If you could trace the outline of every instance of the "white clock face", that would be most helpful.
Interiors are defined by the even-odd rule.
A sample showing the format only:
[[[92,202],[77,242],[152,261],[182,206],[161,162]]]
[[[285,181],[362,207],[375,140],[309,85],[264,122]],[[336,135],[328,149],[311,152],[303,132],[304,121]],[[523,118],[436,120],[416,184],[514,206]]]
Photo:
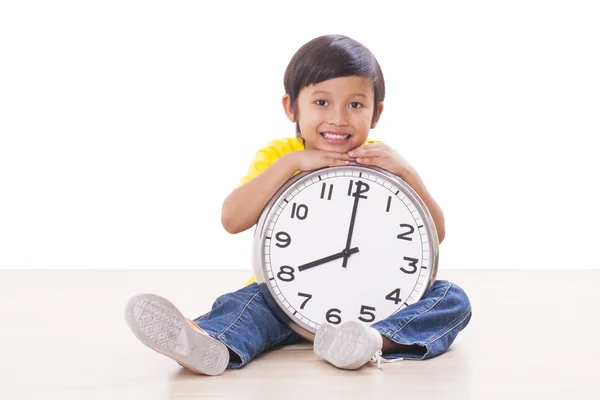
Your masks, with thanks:
[[[325,321],[335,325],[348,320],[356,320],[370,325],[419,300],[429,283],[437,256],[430,219],[412,195],[407,196],[404,187],[386,175],[372,169],[350,166],[324,169],[308,175],[293,184],[273,205],[261,245],[265,281],[278,304],[297,324],[313,332]]]

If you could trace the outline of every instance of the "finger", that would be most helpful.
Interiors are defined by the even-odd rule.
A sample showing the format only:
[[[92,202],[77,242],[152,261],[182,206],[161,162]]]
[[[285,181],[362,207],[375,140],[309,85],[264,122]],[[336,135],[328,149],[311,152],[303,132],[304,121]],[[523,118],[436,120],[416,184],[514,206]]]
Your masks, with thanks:
[[[376,165],[377,163],[377,157],[358,157],[360,158],[356,158],[356,162],[360,164],[369,165]]]
[[[346,153],[331,152],[327,152],[326,156],[327,155],[330,158],[334,159],[347,160],[352,160],[353,158]]]
[[[329,161],[328,165],[331,166],[344,166],[349,164],[350,162],[349,160],[337,159],[330,158]]]
[[[372,146],[368,145],[370,146],[363,146],[356,149],[348,153],[350,156],[357,157],[370,157],[377,156],[381,155],[383,151],[380,147],[376,147]]]

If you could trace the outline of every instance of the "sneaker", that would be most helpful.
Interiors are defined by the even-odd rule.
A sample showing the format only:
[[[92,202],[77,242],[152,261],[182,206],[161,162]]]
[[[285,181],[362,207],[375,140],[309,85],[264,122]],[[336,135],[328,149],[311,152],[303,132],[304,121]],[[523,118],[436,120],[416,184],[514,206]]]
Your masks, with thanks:
[[[221,342],[211,337],[194,323],[184,317],[178,309],[169,301],[159,296],[151,294],[138,294],[130,299],[126,306],[125,317],[130,329],[141,342],[150,348],[173,359],[185,367],[197,373],[208,375],[219,375],[225,370],[229,362],[229,352],[227,347]]]
[[[374,358],[378,363],[378,368],[380,367],[382,343],[382,338],[380,333],[373,328],[364,325],[355,321],[348,321],[337,327],[327,324],[322,324],[316,333],[314,341],[314,351],[317,356],[324,359],[335,366],[342,369],[358,369]]]

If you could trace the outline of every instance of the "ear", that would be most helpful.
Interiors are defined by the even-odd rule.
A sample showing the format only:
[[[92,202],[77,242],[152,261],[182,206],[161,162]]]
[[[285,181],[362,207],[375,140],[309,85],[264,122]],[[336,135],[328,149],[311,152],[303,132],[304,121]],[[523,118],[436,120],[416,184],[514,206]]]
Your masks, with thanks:
[[[296,122],[296,120],[291,102],[291,97],[287,94],[285,94],[282,99],[282,102],[285,113],[288,118],[291,122]]]
[[[384,108],[384,103],[382,102],[380,102],[377,108],[377,115],[373,120],[371,125],[371,129],[375,128],[382,113]]]

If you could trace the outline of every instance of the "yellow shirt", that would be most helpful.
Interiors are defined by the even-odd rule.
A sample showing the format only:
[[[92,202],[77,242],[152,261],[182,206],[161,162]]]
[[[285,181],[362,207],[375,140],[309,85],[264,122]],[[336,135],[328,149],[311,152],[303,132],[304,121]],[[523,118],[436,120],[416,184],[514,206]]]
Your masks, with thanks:
[[[240,181],[239,186],[241,186],[257,176],[265,170],[279,158],[285,154],[295,151],[304,150],[304,146],[301,140],[296,137],[287,138],[271,141],[267,146],[261,149],[256,153],[247,173]]]
[[[257,152],[252,162],[246,175],[240,179],[239,187],[240,186],[248,182],[257,176],[265,170],[279,158],[285,154],[295,151],[305,150],[302,141],[296,137],[287,137],[289,138],[280,139],[271,141],[268,145]],[[254,281],[254,275],[246,282],[245,286],[252,284]],[[368,140],[364,143],[368,144],[377,142],[377,140]],[[297,173],[301,171],[296,171]]]

